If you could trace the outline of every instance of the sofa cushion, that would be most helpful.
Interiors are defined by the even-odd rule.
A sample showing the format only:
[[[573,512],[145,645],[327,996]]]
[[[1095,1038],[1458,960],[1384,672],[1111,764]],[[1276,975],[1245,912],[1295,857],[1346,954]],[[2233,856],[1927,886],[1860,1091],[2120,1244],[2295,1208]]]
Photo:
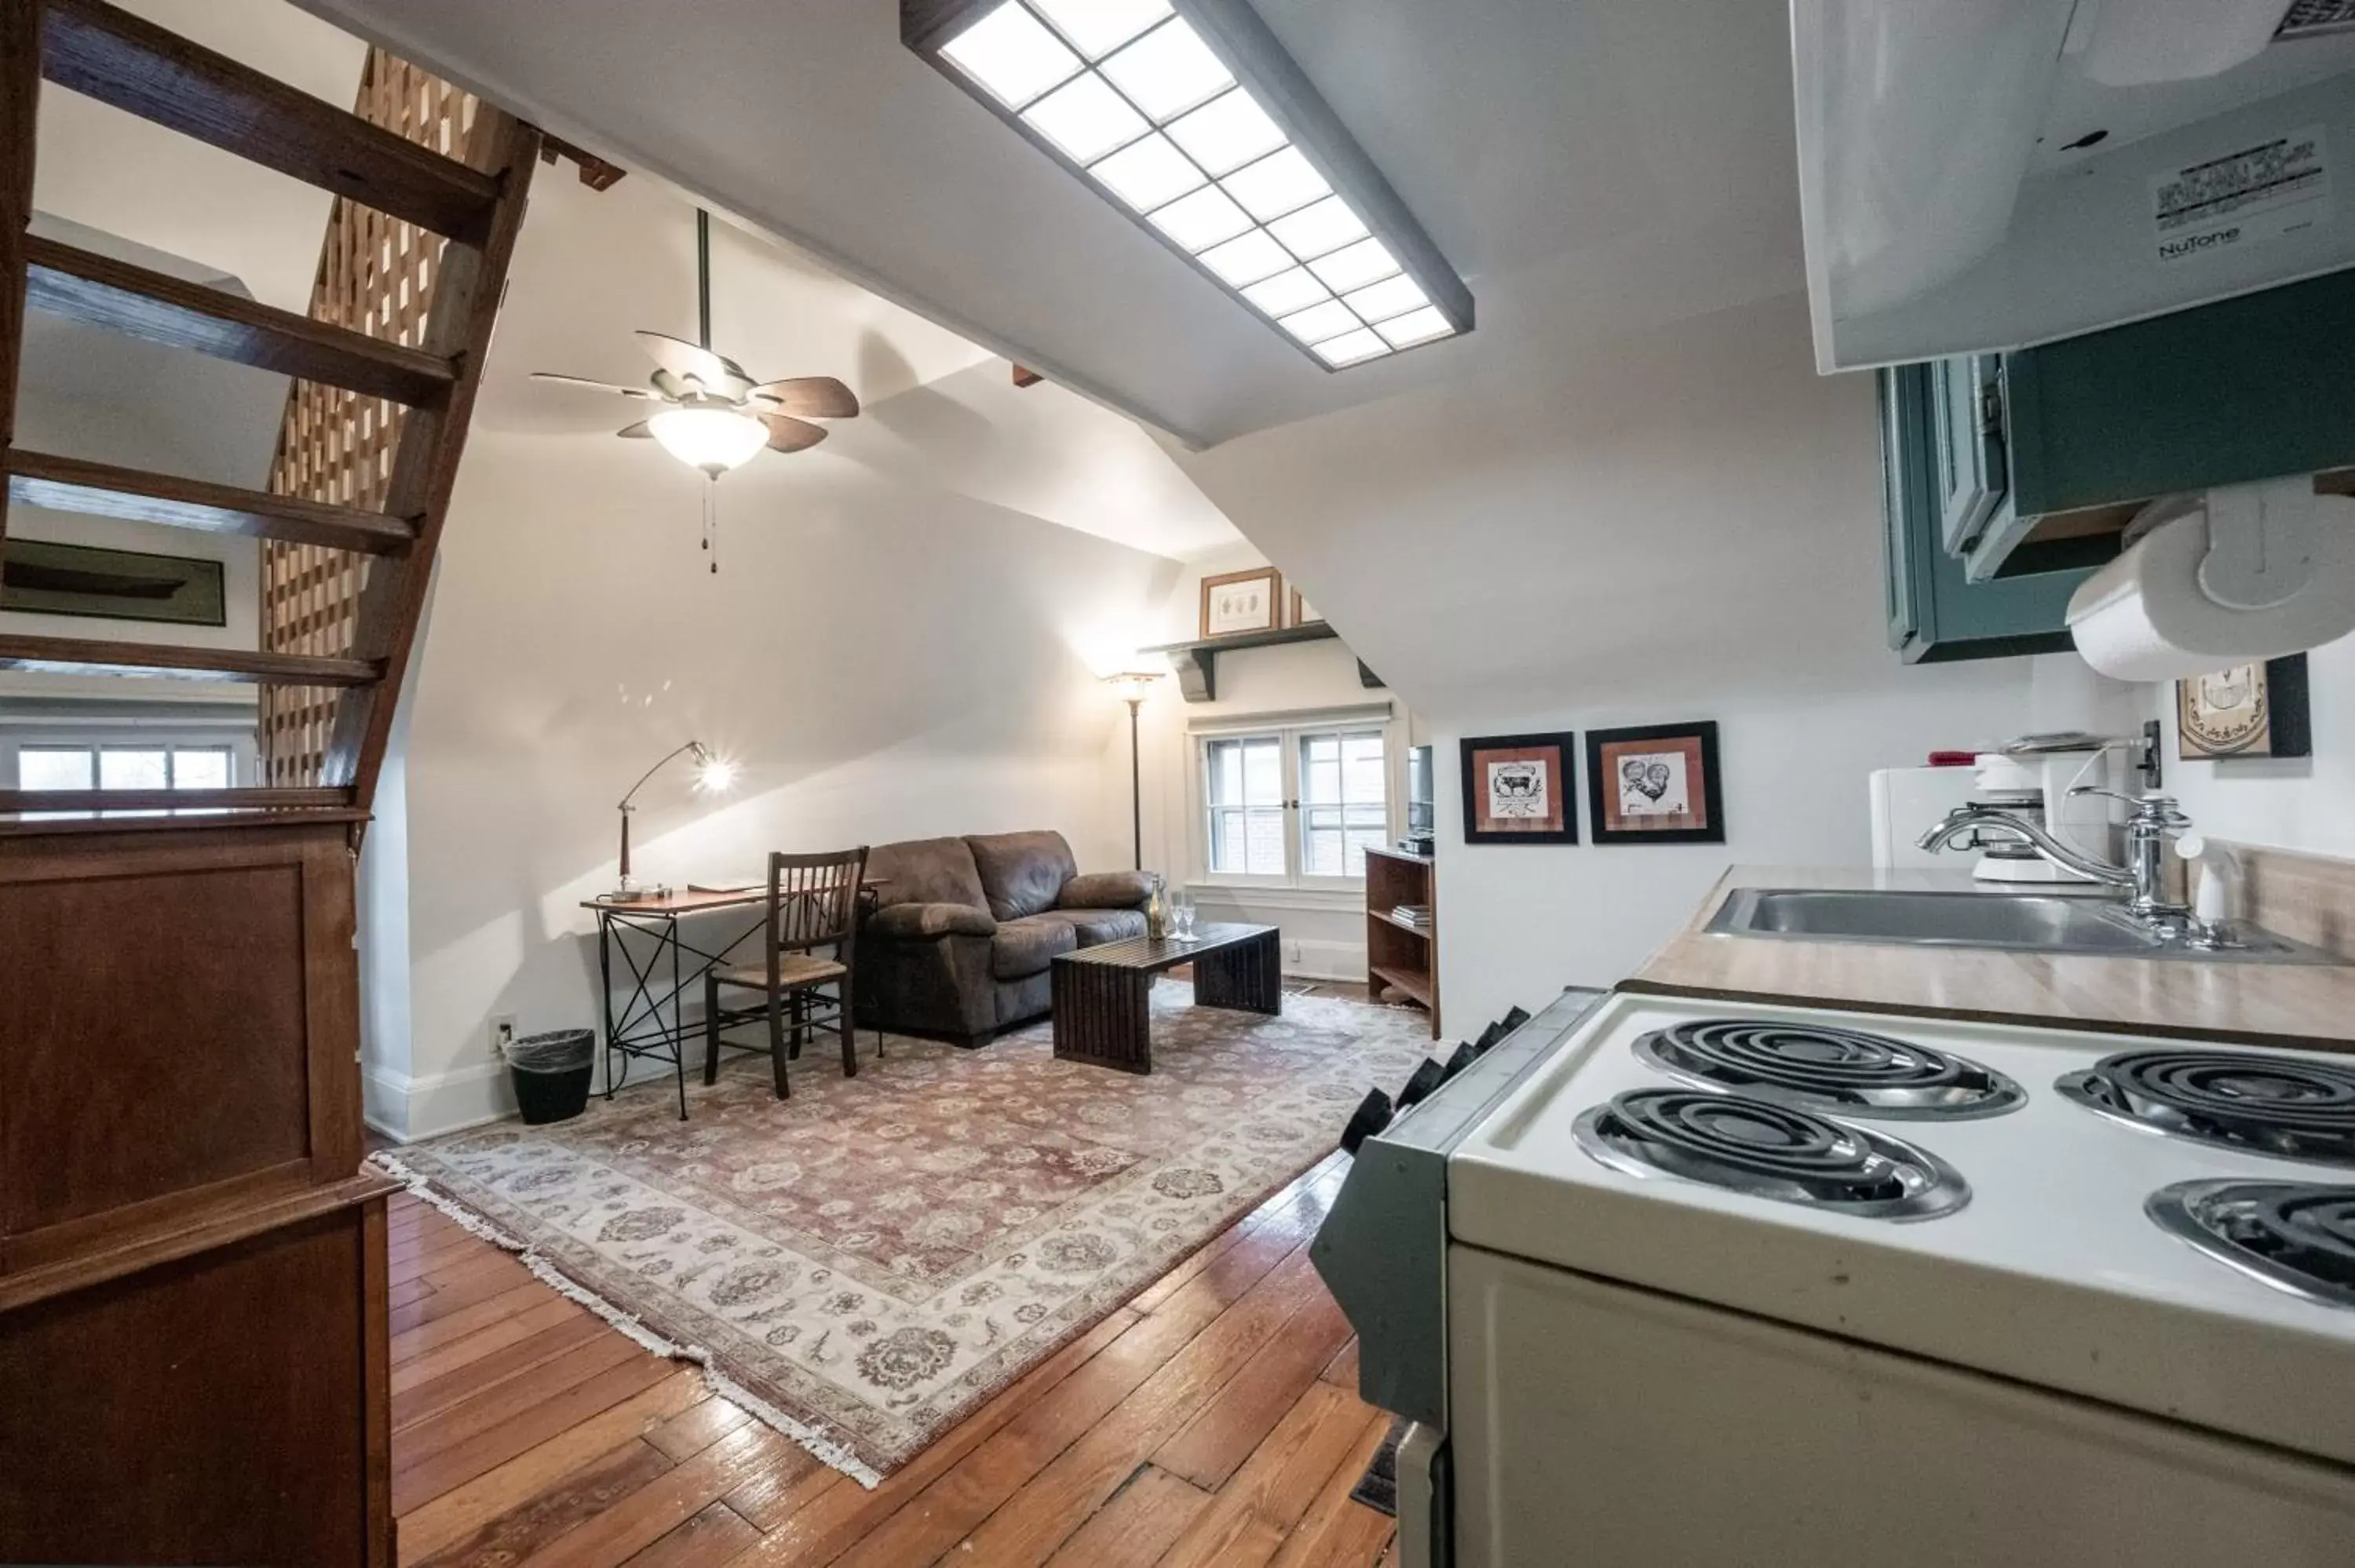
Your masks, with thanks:
[[[866,875],[880,882],[876,896],[882,906],[908,904],[948,904],[985,906],[988,905],[972,853],[964,839],[954,837],[896,842],[874,847],[868,854]]]
[[[965,840],[992,913],[1000,922],[1017,919],[1055,907],[1061,887],[1076,874],[1076,862],[1063,835],[1050,830],[969,837]]]
[[[885,906],[872,914],[862,927],[862,935],[897,940],[922,940],[954,935],[990,938],[997,927],[986,909],[975,905],[935,903],[906,903]]]
[[[1039,916],[1001,921],[992,942],[992,968],[995,978],[1001,980],[1015,980],[1047,970],[1055,956],[1074,950],[1079,944],[1076,930],[1070,922]]]
[[[1082,948],[1146,935],[1146,918],[1142,911],[1127,908],[1068,908],[1042,912],[1027,919],[1069,924],[1075,933],[1078,946]]]
[[[1081,874],[1067,882],[1059,894],[1058,906],[1066,909],[1141,909],[1152,889],[1150,874],[1140,871],[1123,871]]]

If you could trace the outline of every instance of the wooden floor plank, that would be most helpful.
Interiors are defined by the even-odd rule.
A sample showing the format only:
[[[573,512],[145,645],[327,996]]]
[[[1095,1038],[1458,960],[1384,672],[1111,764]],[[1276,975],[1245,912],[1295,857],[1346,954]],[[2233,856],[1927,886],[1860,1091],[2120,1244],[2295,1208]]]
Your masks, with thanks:
[[[396,1513],[414,1509],[505,1464],[535,1446],[666,1380],[676,1365],[644,1353],[619,1353],[600,1341],[582,1350],[498,1386],[484,1399],[469,1401],[400,1434],[394,1444],[393,1494]]]
[[[723,1502],[714,1502],[629,1559],[626,1568],[715,1568],[732,1560],[759,1542],[760,1532]]]
[[[762,1424],[740,1426],[582,1522],[523,1561],[527,1568],[615,1568],[777,1460],[790,1446],[779,1434]]]
[[[396,1395],[470,1364],[496,1351],[543,1331],[587,1315],[580,1306],[560,1297],[540,1301],[522,1310],[489,1323],[472,1333],[453,1340],[436,1349],[392,1367],[390,1389]]]
[[[1359,1387],[1359,1341],[1353,1337],[1334,1357],[1320,1375],[1321,1380],[1337,1387],[1355,1391]]]
[[[696,1453],[752,1419],[749,1413],[725,1397],[713,1396],[653,1431],[646,1439],[676,1461]]]
[[[655,1386],[575,1425],[464,1484],[400,1517],[400,1562],[406,1566],[467,1537],[566,1475],[631,1442],[709,1394],[699,1371],[683,1367]],[[398,1465],[402,1441],[397,1434],[393,1445]]]
[[[510,1265],[503,1269],[488,1269],[451,1283],[435,1286],[430,1298],[394,1307],[389,1323],[389,1331],[396,1335],[527,1283],[537,1283],[528,1271]]]
[[[1049,1561],[1049,1568],[1152,1568],[1211,1500],[1209,1494],[1179,1478],[1149,1465],[1141,1467],[1078,1531],[1074,1531]]]
[[[396,1334],[390,1340],[390,1363],[397,1367],[440,1346],[559,1297],[541,1283],[535,1280]]]
[[[1308,1389],[1350,1336],[1348,1324],[1337,1305],[1320,1292],[1278,1333],[1261,1344],[1231,1380],[1213,1396],[1193,1418],[1156,1450],[1153,1461],[1161,1468],[1210,1492],[1223,1485]]]
[[[1377,1411],[1331,1477],[1325,1483],[1313,1505],[1272,1562],[1271,1568],[1369,1568],[1382,1556],[1396,1531],[1394,1520],[1348,1496],[1387,1435],[1391,1420]]]
[[[1102,1419],[1028,1479],[958,1545],[974,1553],[967,1561],[1009,1565],[1043,1563],[1152,1451],[1233,1376],[1264,1340],[1278,1333],[1321,1288],[1304,1251],[1295,1251]]]
[[[674,1468],[672,1460],[645,1442],[634,1439],[600,1455],[498,1514],[467,1536],[426,1557],[413,1560],[414,1568],[457,1568],[462,1564],[517,1563],[633,1494]],[[411,1563],[404,1545],[403,1563]]]
[[[391,1425],[395,1433],[456,1405],[485,1397],[496,1391],[496,1385],[599,1340],[621,1339],[600,1320],[584,1312],[474,1359],[474,1362],[392,1394]]]
[[[1157,1568],[1258,1568],[1281,1550],[1287,1536],[1341,1467],[1377,1414],[1342,1390],[1319,1383],[1305,1393],[1177,1543]],[[1353,1486],[1360,1470],[1351,1470],[1345,1487]]]

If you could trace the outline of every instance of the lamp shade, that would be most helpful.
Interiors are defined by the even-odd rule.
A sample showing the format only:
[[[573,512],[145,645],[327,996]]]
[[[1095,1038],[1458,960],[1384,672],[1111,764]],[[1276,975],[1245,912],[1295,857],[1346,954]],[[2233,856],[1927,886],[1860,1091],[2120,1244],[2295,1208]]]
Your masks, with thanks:
[[[1157,672],[1124,672],[1107,675],[1103,678],[1123,700],[1135,704],[1141,702],[1147,694],[1151,683],[1159,678]]]
[[[656,441],[676,459],[715,478],[746,462],[766,445],[770,432],[759,419],[731,409],[709,408],[678,408],[655,415],[646,423]]]

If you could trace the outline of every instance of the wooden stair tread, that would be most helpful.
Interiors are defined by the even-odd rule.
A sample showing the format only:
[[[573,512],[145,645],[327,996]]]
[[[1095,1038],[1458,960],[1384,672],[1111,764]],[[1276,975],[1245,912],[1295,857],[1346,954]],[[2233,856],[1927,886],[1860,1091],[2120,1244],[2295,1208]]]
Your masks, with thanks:
[[[314,685],[368,685],[380,679],[380,668],[372,662],[345,658],[89,640],[64,637],[0,634],[0,669],[35,669],[70,674],[144,673],[168,677],[271,684]]]
[[[436,406],[445,397],[457,374],[450,360],[36,236],[27,236],[23,247],[27,264],[27,300],[34,308],[138,337],[417,407]]]
[[[389,554],[408,548],[417,535],[410,522],[377,513],[195,480],[20,450],[4,455],[10,503],[224,534],[258,536],[375,554]]]
[[[0,813],[30,811],[216,810],[237,809],[294,810],[347,808],[352,804],[352,792],[346,788],[248,786],[242,787],[164,790],[68,790],[0,789]]]
[[[42,35],[42,72],[50,81],[298,179],[465,243],[478,242],[500,193],[498,181],[252,69],[96,0],[46,0]]]

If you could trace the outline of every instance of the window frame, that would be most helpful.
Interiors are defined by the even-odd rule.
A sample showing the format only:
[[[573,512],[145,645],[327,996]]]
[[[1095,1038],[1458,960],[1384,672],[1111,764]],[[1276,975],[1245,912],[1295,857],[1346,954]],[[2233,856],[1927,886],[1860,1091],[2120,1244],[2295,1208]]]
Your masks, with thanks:
[[[1306,872],[1302,774],[1303,743],[1313,736],[1380,734],[1382,747],[1384,840],[1394,840],[1401,830],[1405,738],[1401,716],[1387,705],[1365,709],[1303,714],[1240,715],[1190,726],[1187,800],[1189,858],[1188,885],[1201,890],[1278,892],[1332,895],[1337,904],[1363,896],[1364,876],[1320,874]],[[1212,746],[1219,741],[1269,738],[1278,743],[1284,867],[1277,874],[1223,872],[1212,868],[1209,856],[1211,797],[1209,771]]]

